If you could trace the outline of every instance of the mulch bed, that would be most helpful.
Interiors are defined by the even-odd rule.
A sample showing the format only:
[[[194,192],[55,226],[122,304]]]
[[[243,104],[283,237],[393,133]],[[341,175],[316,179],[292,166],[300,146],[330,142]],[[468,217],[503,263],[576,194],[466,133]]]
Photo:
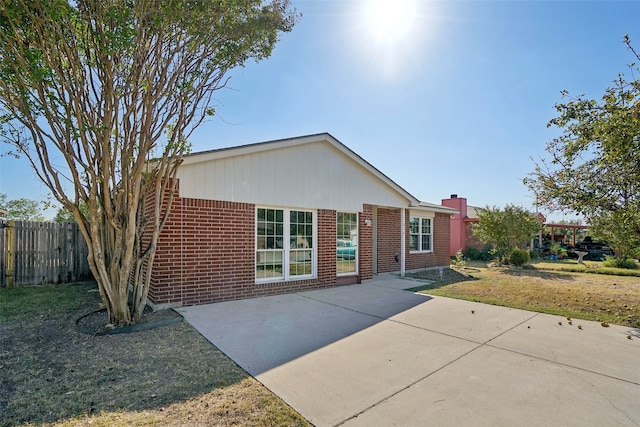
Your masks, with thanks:
[[[415,279],[431,281],[433,284],[438,286],[448,284],[471,280],[475,280],[472,273],[479,271],[477,269],[469,268],[460,268],[456,269],[448,268],[444,268],[442,274],[442,278],[440,275],[439,269],[428,269],[410,273],[407,274],[407,276]]]
[[[86,334],[97,336],[139,332],[165,326],[182,321],[182,317],[171,309],[153,311],[150,307],[146,307],[140,320],[134,324],[115,328],[108,325],[108,317],[106,309],[102,309],[91,312],[82,316],[76,320],[76,326],[79,331]]]

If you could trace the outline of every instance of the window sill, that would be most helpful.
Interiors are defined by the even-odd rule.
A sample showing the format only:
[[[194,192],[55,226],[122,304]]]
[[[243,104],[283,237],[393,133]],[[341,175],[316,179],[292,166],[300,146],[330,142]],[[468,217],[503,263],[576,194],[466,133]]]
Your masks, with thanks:
[[[263,279],[258,279],[255,281],[255,285],[266,285],[278,283],[289,283],[306,280],[313,280],[318,278],[314,275],[306,275],[304,276],[297,276],[294,278],[290,278],[286,279],[282,277],[277,278]]]
[[[410,254],[422,254],[433,253],[433,250],[428,250],[424,251],[410,251]]]

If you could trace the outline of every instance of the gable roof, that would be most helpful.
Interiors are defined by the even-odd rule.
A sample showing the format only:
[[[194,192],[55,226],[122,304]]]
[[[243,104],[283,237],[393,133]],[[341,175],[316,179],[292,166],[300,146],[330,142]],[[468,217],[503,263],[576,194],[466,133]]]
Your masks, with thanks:
[[[183,165],[192,165],[197,163],[263,152],[315,143],[324,142],[329,144],[377,178],[408,201],[408,207],[446,213],[457,213],[457,210],[439,205],[422,202],[383,173],[330,134],[326,132],[322,133],[282,139],[261,142],[225,148],[216,149],[189,154],[184,156]]]

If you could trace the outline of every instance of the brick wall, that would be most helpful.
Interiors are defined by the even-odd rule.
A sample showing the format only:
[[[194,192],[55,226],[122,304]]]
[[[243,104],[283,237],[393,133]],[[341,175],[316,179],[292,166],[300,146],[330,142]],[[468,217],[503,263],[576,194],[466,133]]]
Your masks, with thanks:
[[[318,248],[318,275],[319,287],[335,286],[336,276],[336,219],[337,221],[336,211],[332,210],[317,210]]]
[[[396,254],[400,258],[400,220],[401,210],[397,209],[377,208],[377,273],[386,273],[400,270],[400,263],[395,261]]]
[[[409,250],[409,213],[407,210],[405,220],[405,226],[407,231],[406,248],[407,257],[405,266],[406,270],[411,270],[442,266],[448,266],[450,263],[449,249],[450,251],[450,214],[436,213],[432,220],[433,234],[433,252],[429,253],[423,253],[411,254]]]
[[[255,284],[255,205],[251,204],[184,198],[177,197],[174,201],[172,212],[160,236],[152,276],[152,284],[148,298],[155,304],[192,305],[325,288],[346,283],[336,281],[336,211],[317,209],[317,247],[318,273],[316,279]],[[364,224],[365,219],[372,219],[372,206],[365,206],[360,216],[360,277],[372,278],[372,228]]]
[[[481,250],[484,246],[480,240],[473,232],[473,226],[474,222],[467,222],[465,225],[466,237],[465,244],[465,248],[470,247],[476,248]]]
[[[250,290],[254,282],[255,254],[254,246],[255,208],[250,204],[194,199],[176,198],[172,213],[161,234],[152,275],[152,286],[150,292],[150,300],[156,304],[177,303],[190,305],[234,299]]]
[[[433,253],[410,254],[409,222],[410,212],[407,208],[405,212],[405,230],[407,234],[405,240],[405,252],[406,256],[405,269],[410,270],[442,266],[448,266],[450,262],[449,254],[450,238],[450,214],[436,213],[433,219]],[[395,261],[395,255],[400,255],[400,209],[385,209],[379,208],[377,228],[378,238],[378,273],[400,272],[400,263]]]
[[[449,266],[450,260],[450,214],[446,213],[435,213],[435,219],[434,230],[435,234],[434,239],[434,255],[435,257],[433,266]]]
[[[336,279],[336,211],[319,209],[317,213],[317,278],[305,280],[255,284],[255,205],[251,204],[175,197],[171,214],[160,236],[152,276],[152,284],[148,298],[155,304],[192,305],[325,288],[354,282],[344,277]],[[395,261],[395,256],[400,254],[400,209],[377,208],[378,273],[400,271],[400,263]],[[406,242],[407,270],[449,264],[449,215],[437,213],[434,222],[434,252],[426,254],[409,254],[409,210],[406,210],[405,223],[407,234]],[[373,226],[366,224],[374,218],[374,206],[365,205],[359,215],[359,279],[367,280],[373,278]]]
[[[373,206],[365,204],[362,211],[359,216],[359,234],[358,238],[359,272],[360,279],[364,280],[373,279],[373,273]],[[368,221],[370,225],[366,225]]]

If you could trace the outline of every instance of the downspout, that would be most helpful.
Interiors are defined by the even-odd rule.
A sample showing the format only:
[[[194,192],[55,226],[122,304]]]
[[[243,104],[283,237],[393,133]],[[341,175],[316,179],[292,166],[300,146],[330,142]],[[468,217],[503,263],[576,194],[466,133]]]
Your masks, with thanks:
[[[405,214],[405,208],[401,208],[401,221],[400,228],[401,226],[400,242],[401,246],[400,253],[400,258],[401,262],[400,267],[400,276],[405,278],[405,257],[406,253],[405,248],[405,238],[406,240],[405,231],[405,227],[406,229],[405,223],[406,219]]]

